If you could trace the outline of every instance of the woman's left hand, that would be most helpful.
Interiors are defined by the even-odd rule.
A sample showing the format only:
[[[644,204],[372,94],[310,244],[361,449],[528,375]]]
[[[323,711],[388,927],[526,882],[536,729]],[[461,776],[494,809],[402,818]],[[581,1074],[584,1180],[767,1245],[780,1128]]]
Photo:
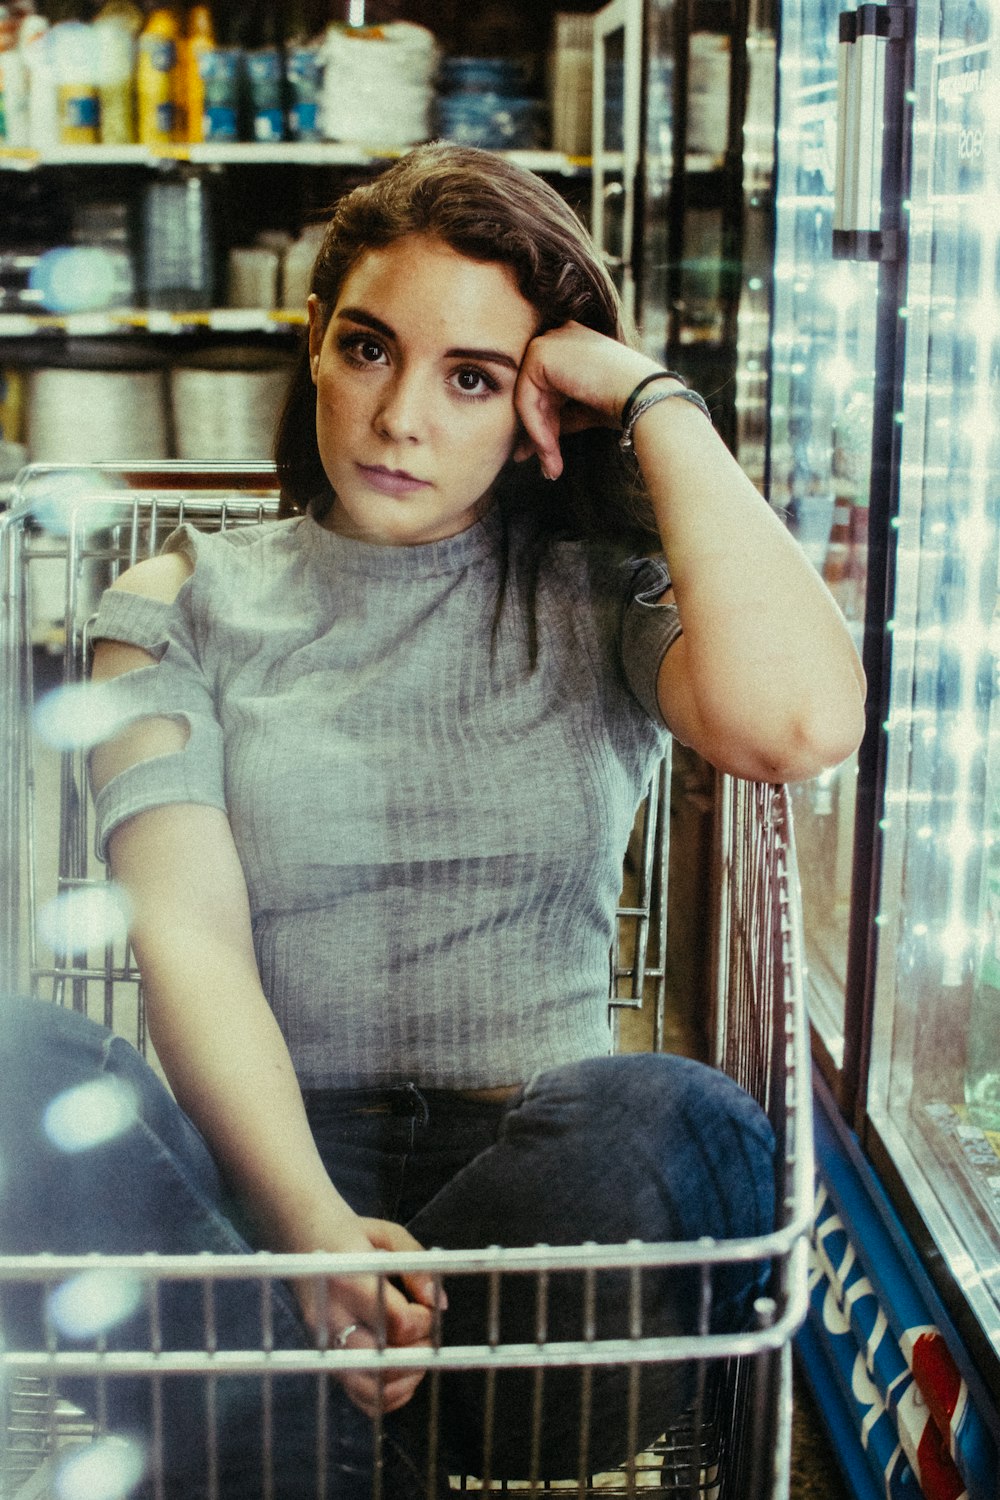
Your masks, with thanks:
[[[559,443],[560,436],[594,426],[618,427],[622,406],[637,382],[660,367],[645,354],[578,323],[572,322],[533,338],[523,358],[515,391],[515,407],[525,432],[514,453],[515,459],[525,459],[537,452],[543,472],[554,480],[562,472],[563,464]]]

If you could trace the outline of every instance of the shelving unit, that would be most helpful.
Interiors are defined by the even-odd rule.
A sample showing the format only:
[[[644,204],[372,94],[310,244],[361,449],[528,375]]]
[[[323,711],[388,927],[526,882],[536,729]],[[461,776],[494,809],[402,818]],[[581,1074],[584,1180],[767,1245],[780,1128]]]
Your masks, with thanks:
[[[524,168],[546,175],[588,223],[605,215],[605,251],[628,306],[633,306],[649,353],[683,374],[712,400],[718,426],[730,443],[735,439],[735,352],[743,224],[742,169],[747,0],[613,0],[599,9],[592,0],[578,0],[573,8],[593,12],[596,32],[612,18],[632,40],[618,52],[623,68],[620,97],[606,101],[607,117],[596,114],[592,156],[546,150],[501,153]],[[293,231],[321,219],[330,201],[406,150],[339,141],[260,143],[246,141],[145,146],[64,145],[43,150],[0,147],[0,182],[9,201],[39,208],[42,223],[55,204],[62,230],[37,236],[39,244],[68,242],[74,204],[124,198],[135,231],[145,188],[152,182],[198,177],[204,185],[217,231],[211,236],[215,286],[207,307],[145,306],[141,287],[134,306],[58,315],[22,307],[0,313],[0,366],[27,371],[48,364],[81,362],[120,350],[165,361],[225,345],[289,351],[300,337],[304,318],[293,299],[276,307],[223,307],[223,271],[229,249],[251,244],[258,230]],[[701,30],[731,38],[726,149],[712,154],[688,148],[689,39]],[[457,5],[438,7],[430,22],[416,0],[394,8],[437,31],[446,52],[469,44],[472,23]],[[552,15],[524,17],[516,0],[501,5],[508,31],[520,25],[525,50],[538,49]],[[718,265],[697,267],[693,237],[699,214],[720,219]],[[709,312],[693,308],[698,274],[716,302]],[[620,137],[626,115],[630,136]]]
[[[669,54],[672,61],[672,130],[667,151],[658,137],[656,117],[645,117],[646,198],[643,207],[643,260],[640,269],[640,309],[650,350],[712,399],[715,421],[729,444],[735,447],[738,326],[744,234],[744,131],[747,90],[748,0],[646,0],[646,51],[651,58]],[[726,133],[715,153],[690,149],[693,36],[729,37]],[[706,256],[702,232],[708,222],[715,253]],[[658,349],[649,345],[652,338],[658,338]]]
[[[227,169],[323,169],[332,173],[369,172],[404,152],[370,147],[362,143],[325,141],[258,144],[253,142],[180,144],[167,147],[82,145],[52,147],[44,151],[0,147],[0,173],[46,173],[71,169],[89,173],[123,171],[142,174],[192,168],[221,172]],[[134,335],[155,337],[259,336],[270,339],[295,336],[305,323],[304,310],[263,308],[255,309],[220,307],[180,311],[134,307],[59,315],[29,311],[0,312],[0,357],[4,340],[104,339],[127,338]],[[589,180],[592,159],[551,151],[514,151],[497,153],[525,168],[558,180],[579,180],[584,187]]]
[[[407,148],[368,147],[361,143],[331,141],[289,142],[266,144],[238,142],[179,143],[164,147],[141,145],[60,145],[40,150],[0,146],[0,171],[28,171],[56,167],[114,167],[165,168],[182,163],[222,167],[229,165],[266,166],[370,167],[403,155]],[[529,170],[573,178],[590,173],[591,157],[572,157],[556,151],[514,151],[498,153]]]

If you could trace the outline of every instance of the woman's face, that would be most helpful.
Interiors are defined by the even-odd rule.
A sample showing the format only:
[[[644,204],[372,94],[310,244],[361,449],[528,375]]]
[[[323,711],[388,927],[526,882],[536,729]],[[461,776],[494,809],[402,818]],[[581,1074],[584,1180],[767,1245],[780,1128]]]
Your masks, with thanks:
[[[317,437],[321,459],[336,499],[326,523],[335,531],[382,544],[409,545],[450,537],[472,525],[497,476],[514,449],[519,430],[513,396],[519,368],[539,318],[505,266],[467,259],[436,238],[413,234],[386,248],[367,252],[346,278],[325,329],[315,298],[310,298],[310,362],[317,393]]]

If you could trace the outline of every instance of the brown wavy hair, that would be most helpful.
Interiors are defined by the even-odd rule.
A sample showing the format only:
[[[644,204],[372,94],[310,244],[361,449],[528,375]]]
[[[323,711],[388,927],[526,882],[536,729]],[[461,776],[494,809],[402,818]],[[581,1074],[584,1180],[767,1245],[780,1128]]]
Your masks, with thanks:
[[[434,235],[463,256],[509,267],[523,296],[537,310],[542,331],[575,320],[621,342],[633,342],[624,321],[618,292],[585,228],[565,200],[541,178],[486,150],[438,143],[417,147],[372,180],[348,193],[335,204],[310,279],[324,322],[330,318],[345,279],[367,251],[386,247],[410,234]],[[504,520],[530,516],[541,547],[557,537],[592,537],[621,542],[627,550],[646,550],[657,532],[634,465],[623,458],[613,431],[597,428],[562,438],[565,471],[555,483],[543,481],[537,459],[508,463],[496,482],[495,497]],[[308,506],[321,519],[334,500],[321,463],[316,436],[316,392],[310,373],[308,342],[303,341],[278,429],[275,451],[284,515],[301,514]]]

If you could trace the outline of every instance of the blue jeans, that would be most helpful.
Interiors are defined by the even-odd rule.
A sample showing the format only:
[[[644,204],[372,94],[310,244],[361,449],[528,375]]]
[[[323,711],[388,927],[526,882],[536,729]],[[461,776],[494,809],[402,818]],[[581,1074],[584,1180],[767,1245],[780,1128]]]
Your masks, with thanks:
[[[339,1190],[358,1213],[402,1222],[427,1247],[646,1242],[759,1235],[774,1226],[773,1137],[765,1115],[731,1079],[688,1058],[643,1054],[594,1059],[540,1073],[511,1098],[496,1104],[413,1086],[306,1094],[307,1111],[322,1158]],[[203,1139],[131,1045],[78,1015],[40,1002],[7,1002],[0,1009],[0,1254],[249,1251],[253,1248]],[[160,1381],[115,1377],[98,1394],[82,1380],[66,1384],[68,1396],[105,1413],[109,1429],[159,1438],[167,1481],[186,1499],[205,1492],[209,1429],[216,1431],[223,1496],[260,1494],[264,1382],[256,1376],[218,1378],[210,1422],[203,1380],[173,1375]],[[334,1500],[369,1494],[373,1431],[332,1380],[306,1374],[273,1378],[270,1446],[277,1500],[314,1498],[323,1467]],[[442,1376],[439,1418],[443,1471],[483,1472],[484,1432],[490,1431],[492,1476],[527,1476],[535,1382],[532,1371],[497,1372],[490,1398],[482,1371]],[[52,1102],[97,1079],[138,1103],[127,1129],[83,1149],[63,1149],[52,1136]],[[575,1476],[580,1446],[581,1371],[550,1369],[545,1374],[541,1433],[542,1477]],[[401,1500],[424,1496],[428,1380],[411,1403],[384,1423],[384,1493]],[[589,1460],[595,1471],[626,1461],[627,1368],[594,1368],[589,1403]],[[684,1269],[643,1273],[643,1335],[697,1332],[698,1272]],[[261,1285],[252,1281],[217,1283],[214,1314],[219,1348],[257,1348],[262,1337]],[[684,1367],[663,1364],[642,1368],[639,1444],[654,1439],[690,1397]],[[443,1334],[447,1344],[487,1343],[487,1289],[478,1276],[450,1278]],[[176,1283],[161,1288],[159,1321],[166,1348],[202,1348],[204,1304],[201,1286]],[[767,1267],[721,1267],[713,1277],[712,1325],[718,1330],[743,1327]],[[42,1348],[45,1334],[40,1292],[9,1286],[0,1290],[7,1345]],[[553,1275],[548,1296],[548,1339],[582,1338],[585,1294],[579,1273]],[[597,1337],[628,1337],[631,1308],[627,1273],[601,1272],[594,1309]],[[534,1284],[509,1278],[499,1306],[502,1343],[535,1341]],[[310,1342],[290,1289],[278,1282],[268,1292],[275,1345],[294,1348]],[[147,1347],[150,1313],[142,1308],[119,1323],[107,1340],[112,1347]]]

